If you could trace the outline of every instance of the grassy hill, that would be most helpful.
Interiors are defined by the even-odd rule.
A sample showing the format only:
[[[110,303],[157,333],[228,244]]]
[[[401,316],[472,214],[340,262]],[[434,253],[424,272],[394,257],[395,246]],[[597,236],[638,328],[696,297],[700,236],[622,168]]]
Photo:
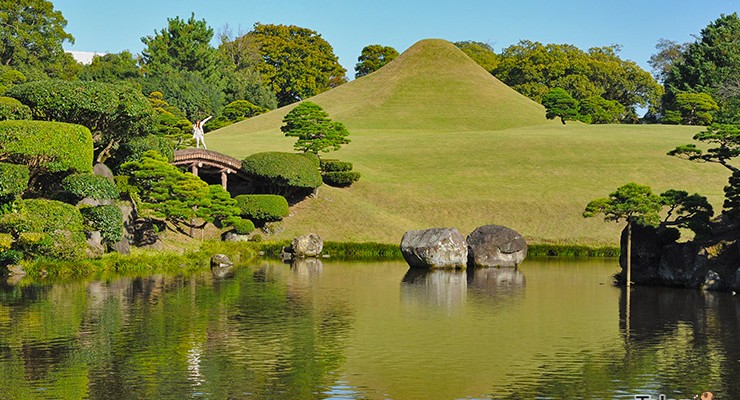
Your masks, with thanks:
[[[465,235],[477,226],[490,223],[506,225],[523,233],[531,241],[588,244],[617,244],[618,224],[582,219],[581,212],[590,199],[607,195],[618,186],[630,181],[651,185],[658,192],[672,187],[706,195],[719,210],[727,174],[720,166],[696,164],[664,155],[678,144],[688,143],[700,128],[650,125],[588,125],[547,121],[542,107],[504,85],[463,54],[454,45],[442,40],[423,40],[382,69],[311,99],[350,129],[352,142],[341,150],[325,156],[353,162],[363,178],[349,189],[338,189],[322,186],[318,195],[293,207],[278,238],[287,238],[313,231],[328,240],[398,242],[406,230],[430,227],[455,226]],[[259,151],[292,151],[293,141],[278,131],[283,117],[291,106],[207,134],[209,148],[240,158]]]

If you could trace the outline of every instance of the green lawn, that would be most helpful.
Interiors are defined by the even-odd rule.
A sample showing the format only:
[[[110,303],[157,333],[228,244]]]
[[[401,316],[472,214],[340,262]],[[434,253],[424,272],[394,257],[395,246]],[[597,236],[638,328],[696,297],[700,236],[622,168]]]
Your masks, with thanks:
[[[308,199],[291,208],[291,216],[285,219],[285,230],[275,238],[286,239],[312,231],[331,241],[374,241],[398,244],[405,230],[455,226],[465,235],[480,225],[493,223],[508,226],[524,234],[530,241],[598,245],[617,245],[620,226],[597,219],[585,219],[580,216],[586,204],[595,197],[604,197],[619,186],[631,181],[649,185],[657,192],[672,188],[705,194],[719,211],[728,174],[720,165],[694,163],[665,155],[674,146],[687,143],[702,128],[652,125],[589,125],[546,121],[543,108],[505,86],[445,41],[421,41],[383,69],[311,99],[349,127],[352,143],[324,156],[352,162],[363,178],[346,190],[322,186],[317,197]],[[293,139],[285,138],[278,128],[290,106],[207,134],[208,148],[240,158],[260,151],[292,151]]]

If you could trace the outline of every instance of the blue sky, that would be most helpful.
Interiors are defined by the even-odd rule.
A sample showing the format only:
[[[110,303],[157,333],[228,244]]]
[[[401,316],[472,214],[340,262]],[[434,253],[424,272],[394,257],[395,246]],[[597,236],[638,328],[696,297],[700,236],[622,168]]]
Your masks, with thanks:
[[[216,32],[228,24],[234,34],[248,32],[255,22],[296,25],[317,31],[330,43],[349,77],[354,76],[354,66],[362,48],[370,44],[390,45],[402,52],[417,41],[428,38],[440,38],[452,41],[473,40],[491,44],[497,52],[523,39],[548,43],[571,43],[584,50],[590,47],[621,44],[621,58],[633,60],[649,71],[647,60],[655,51],[655,45],[660,37],[681,42],[692,41],[702,28],[721,15],[740,11],[740,0],[642,0],[595,0],[553,1],[535,0],[483,1],[385,0],[357,2],[334,0],[294,1],[210,0],[121,0],[52,0],[56,9],[61,11],[68,21],[67,31],[75,37],[75,45],[65,44],[65,50],[105,52],[131,51],[138,54],[143,48],[141,37],[151,35],[165,27],[167,18],[188,18],[193,11],[197,19],[204,19]]]

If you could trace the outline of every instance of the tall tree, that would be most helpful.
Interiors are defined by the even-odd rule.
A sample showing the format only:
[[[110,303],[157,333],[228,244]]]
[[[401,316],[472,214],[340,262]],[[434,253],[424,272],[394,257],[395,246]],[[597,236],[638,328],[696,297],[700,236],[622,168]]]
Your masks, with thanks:
[[[587,218],[603,214],[606,221],[625,221],[627,233],[626,253],[626,283],[629,288],[631,284],[631,252],[632,230],[634,224],[657,227],[661,221],[659,213],[662,208],[663,200],[660,196],[653,194],[649,187],[631,182],[620,187],[607,198],[600,198],[592,200],[586,207],[583,216]]]
[[[499,61],[499,56],[494,51],[493,47],[487,43],[471,41],[462,41],[453,43],[467,55],[487,71],[491,72],[496,69]]]
[[[654,76],[661,82],[665,82],[675,64],[682,59],[683,53],[686,49],[689,43],[680,44],[674,41],[661,38],[655,46],[658,52],[650,57],[648,63],[653,70]]]
[[[552,119],[559,117],[563,125],[565,125],[567,120],[573,120],[578,118],[578,101],[573,98],[567,91],[561,88],[554,88],[547,93],[543,98],[542,103],[545,106],[547,119]]]
[[[377,44],[366,46],[362,49],[361,54],[358,58],[358,62],[355,66],[356,75],[354,76],[357,78],[367,75],[379,69],[396,58],[397,58],[399,54],[397,50],[389,46],[384,46]]]
[[[219,34],[220,42],[218,49],[225,61],[226,65],[223,70],[225,85],[226,102],[245,100],[268,109],[277,109],[277,98],[269,86],[263,79],[257,67],[262,61],[255,38],[250,35],[242,35],[233,39],[230,30],[226,25]]]
[[[277,25],[256,23],[253,29],[248,35],[252,36],[256,42],[263,62],[258,64],[258,69],[264,78],[270,85],[278,100],[278,105],[282,106],[302,100],[330,89],[346,82],[346,70],[340,65],[331,45],[316,32],[312,30],[296,26]]]
[[[309,153],[327,152],[333,150],[339,150],[343,144],[351,142],[347,137],[349,133],[343,123],[332,121],[327,114],[319,105],[309,101],[305,101],[298,105],[285,116],[283,120],[284,124],[280,129],[287,136],[297,137],[298,139],[294,145],[294,149],[305,153]]]
[[[673,110],[678,109],[675,101],[678,94],[683,92],[696,93],[706,93],[712,96],[719,105],[720,111],[717,116],[719,123],[740,122],[740,92],[732,90],[740,80],[740,19],[736,13],[728,15],[723,15],[703,29],[695,42],[689,44],[678,61],[674,64],[665,82],[666,88],[666,94],[663,99],[663,107],[667,110]]]
[[[103,55],[97,55],[93,57],[92,62],[88,65],[83,66],[78,74],[78,78],[82,80],[106,82],[109,83],[116,83],[123,80],[130,82],[136,82],[142,78],[142,73],[137,61],[129,51],[124,51],[120,53],[111,53]]]
[[[64,42],[74,43],[74,37],[65,31],[67,21],[60,11],[55,10],[51,2],[43,0],[0,0],[0,64],[12,67],[22,72],[31,79],[39,79],[47,76],[63,78],[69,78],[75,74],[77,65],[72,56],[64,52],[62,46]]]

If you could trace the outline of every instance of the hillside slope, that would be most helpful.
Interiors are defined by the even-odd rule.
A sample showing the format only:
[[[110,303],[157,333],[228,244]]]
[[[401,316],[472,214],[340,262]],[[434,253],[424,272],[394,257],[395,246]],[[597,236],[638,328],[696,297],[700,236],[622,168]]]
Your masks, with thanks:
[[[622,184],[632,181],[650,185],[657,193],[672,187],[706,195],[719,210],[727,175],[720,166],[696,164],[665,155],[667,150],[687,142],[702,128],[647,125],[587,125],[572,123],[565,125],[544,119],[544,109],[501,83],[448,42],[427,39],[416,44],[383,69],[310,99],[349,127],[352,143],[326,156],[353,162],[362,179],[350,188],[340,189],[322,186],[317,197],[310,198],[293,207],[278,240],[314,231],[328,240],[398,242],[406,230],[430,227],[455,226],[465,235],[480,225],[492,223],[510,226],[524,234],[530,241],[616,245],[620,225],[581,217],[584,206],[593,198],[603,197]],[[282,118],[291,106],[207,134],[208,147],[239,158],[260,151],[292,151],[292,141],[279,132]]]

